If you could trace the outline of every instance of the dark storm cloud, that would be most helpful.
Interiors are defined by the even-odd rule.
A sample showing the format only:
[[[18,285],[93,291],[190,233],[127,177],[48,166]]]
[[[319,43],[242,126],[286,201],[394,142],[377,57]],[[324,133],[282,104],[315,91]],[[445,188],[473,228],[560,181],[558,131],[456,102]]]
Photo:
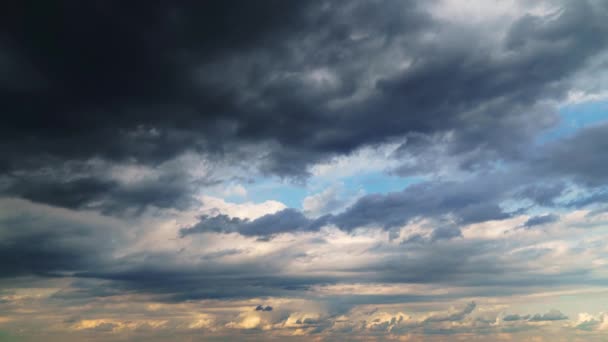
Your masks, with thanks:
[[[152,165],[171,159],[189,149],[217,158],[234,158],[243,146],[264,145],[259,170],[284,176],[304,176],[309,166],[328,157],[346,154],[357,148],[411,133],[428,134],[452,132],[455,139],[449,148],[454,155],[477,150],[480,156],[461,162],[466,169],[488,159],[516,156],[541,129],[553,124],[557,117],[537,106],[538,101],[560,98],[568,88],[569,77],[585,66],[585,62],[606,46],[605,8],[596,8],[585,1],[565,4],[563,12],[554,18],[526,16],[513,23],[502,43],[466,27],[433,19],[422,3],[413,2],[345,3],[267,1],[252,3],[217,2],[196,4],[103,2],[95,4],[65,1],[36,6],[25,4],[7,6],[0,43],[2,68],[12,70],[1,84],[4,107],[8,117],[0,132],[0,153],[4,156],[1,168],[5,172],[41,169],[50,161],[85,160],[96,157],[115,162],[129,160]],[[94,197],[110,184],[88,179],[80,194],[54,200],[57,205],[73,206],[81,198]],[[397,57],[410,62],[406,71],[396,68]],[[51,200],[30,192],[13,194],[39,200]],[[80,186],[59,179],[56,186],[68,188]],[[135,194],[132,200],[148,200]],[[432,32],[437,39],[424,39]],[[495,208],[484,208],[488,211],[499,214]]]
[[[111,253],[117,248],[125,244],[127,233],[123,227],[119,227],[103,218],[90,221],[73,213],[67,213],[58,209],[36,206],[21,200],[13,200],[1,199],[2,207],[0,211],[0,257],[3,261],[0,265],[0,277],[10,277],[31,275],[48,276],[58,276],[70,274],[80,271],[99,268],[109,263],[111,259]]]
[[[140,213],[148,207],[185,209],[197,202],[192,196],[196,187],[215,184],[215,180],[202,178],[195,179],[184,171],[173,169],[151,170],[151,175],[125,183],[109,176],[110,171],[106,167],[85,165],[55,167],[49,166],[39,172],[31,173],[13,173],[3,177],[4,185],[0,184],[0,188],[4,194],[43,203],[74,209],[97,209],[106,214]]]
[[[545,215],[541,215],[532,217],[527,220],[523,225],[524,227],[529,228],[540,225],[557,222],[559,220],[559,216],[554,214],[547,214]]]
[[[120,259],[98,271],[77,273],[78,277],[110,280],[102,288],[155,294],[168,301],[210,298],[245,298],[271,296],[307,296],[307,291],[317,285],[347,283],[372,284],[389,283],[441,284],[451,286],[475,287],[475,296],[509,295],[527,292],[531,288],[560,284],[590,283],[589,275],[583,271],[570,274],[566,271],[553,275],[542,275],[530,268],[528,255],[521,255],[514,259],[502,257],[513,247],[510,241],[501,242],[487,241],[445,241],[431,245],[383,245],[370,252],[370,262],[366,265],[342,267],[337,265],[329,265],[316,269],[319,274],[292,274],[290,265],[297,259],[306,260],[308,256],[300,251],[289,248],[263,256],[246,258],[227,263],[214,259],[204,259],[203,262],[187,265],[179,262],[179,255],[172,253],[144,253]],[[341,307],[345,310],[357,304],[412,302],[437,298],[459,298],[462,294],[456,293],[447,297],[440,295],[347,295],[327,299],[329,305],[337,310]],[[93,294],[97,290],[85,290]]]
[[[279,141],[281,145],[296,147],[312,132],[324,125],[326,120],[312,113],[320,109],[309,102],[317,96],[306,91],[305,84],[281,75],[310,69],[300,56],[302,46],[292,52],[289,43],[295,39],[313,39],[315,44],[323,44],[318,57],[308,56],[311,63],[324,64],[337,57],[336,43],[346,44],[353,27],[377,25],[374,29],[380,32],[394,26],[399,32],[417,28],[423,17],[405,12],[405,17],[394,15],[385,16],[397,3],[386,8],[363,5],[344,9],[354,15],[353,20],[363,19],[374,13],[374,17],[386,19],[379,25],[370,19],[344,24],[334,23],[340,9],[318,2],[291,4],[278,1],[266,1],[254,4],[225,2],[179,5],[164,2],[153,4],[140,2],[127,5],[116,2],[88,4],[67,1],[36,7],[26,4],[9,7],[3,26],[3,48],[9,64],[16,60],[32,69],[43,80],[30,86],[9,86],[16,82],[9,80],[1,93],[12,120],[2,127],[3,155],[7,156],[4,168],[23,167],[24,160],[44,156],[71,159],[89,158],[95,156],[116,160],[135,158],[141,162],[156,162],[169,159],[186,149],[219,151],[238,141]],[[252,103],[239,97],[248,87],[260,92]],[[223,61],[236,62],[235,69],[226,71]],[[284,156],[290,154],[289,150],[276,152]],[[231,75],[232,71],[242,73],[243,77]],[[268,109],[257,108],[263,101]],[[253,59],[258,54],[262,60]]]
[[[110,288],[123,292],[148,293],[158,295],[160,300],[175,302],[198,299],[244,298],[263,297],[299,296],[314,285],[339,282],[338,278],[334,276],[297,275],[284,273],[282,269],[283,264],[298,256],[286,251],[265,256],[244,260],[234,263],[224,263],[209,259],[190,265],[185,265],[179,262],[176,254],[149,253],[137,256],[133,255],[115,262],[100,270],[92,270],[75,274],[79,278],[102,279],[110,282],[101,285],[93,284],[83,284],[83,290],[92,293],[98,292],[97,287]]]
[[[44,203],[48,203],[62,207],[73,208],[78,208],[96,200],[115,189],[119,185],[115,182],[89,177],[66,181],[62,181],[46,179],[35,180],[33,176],[25,180],[17,181],[10,184],[4,192],[8,195],[20,197],[33,201]]]

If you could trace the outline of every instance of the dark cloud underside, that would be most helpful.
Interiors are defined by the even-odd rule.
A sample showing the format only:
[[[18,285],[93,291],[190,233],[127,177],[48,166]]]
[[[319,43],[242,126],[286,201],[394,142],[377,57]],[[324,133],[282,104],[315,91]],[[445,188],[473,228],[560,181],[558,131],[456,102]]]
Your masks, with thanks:
[[[26,3],[6,5],[0,40],[1,68],[11,70],[1,84],[6,118],[0,132],[3,173],[15,177],[16,172],[64,166],[67,161],[85,161],[91,158],[156,165],[190,149],[223,159],[235,158],[242,146],[251,146],[264,155],[258,167],[261,171],[284,176],[302,176],[313,163],[363,147],[415,132],[422,134],[454,133],[449,153],[477,152],[461,164],[466,168],[491,159],[517,158],[539,131],[557,122],[554,114],[539,106],[539,102],[562,97],[568,89],[570,78],[605,47],[606,27],[603,10],[584,1],[566,4],[561,14],[553,18],[525,16],[512,23],[503,40],[434,18],[422,3],[391,1],[380,4],[362,2],[348,3],[263,1],[254,3],[210,2],[195,4],[120,2],[87,3],[63,1],[37,5]],[[86,181],[93,193],[117,196],[111,185],[98,180],[83,180],[78,184],[66,184],[67,179],[59,179],[56,186],[79,186]],[[27,198],[73,207],[78,198],[50,199],[25,189],[11,191]]]

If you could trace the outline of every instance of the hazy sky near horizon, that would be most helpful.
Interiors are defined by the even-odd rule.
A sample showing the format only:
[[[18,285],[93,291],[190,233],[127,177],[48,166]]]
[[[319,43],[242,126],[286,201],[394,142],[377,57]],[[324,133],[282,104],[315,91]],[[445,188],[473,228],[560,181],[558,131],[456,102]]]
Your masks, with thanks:
[[[216,340],[387,341],[605,341],[608,327],[608,0],[593,0],[261,1],[146,2],[100,1],[15,2],[2,5],[0,25],[0,95],[3,113],[0,128],[0,341],[199,341]]]

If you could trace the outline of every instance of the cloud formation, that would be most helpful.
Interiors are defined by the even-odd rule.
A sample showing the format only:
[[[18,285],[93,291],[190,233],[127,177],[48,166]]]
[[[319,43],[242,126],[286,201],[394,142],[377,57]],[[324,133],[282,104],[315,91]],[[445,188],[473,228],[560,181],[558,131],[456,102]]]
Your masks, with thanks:
[[[193,339],[244,340],[373,340],[406,339],[411,341],[569,339],[602,340],[607,324],[605,287],[608,282],[605,226],[608,221],[608,130],[607,113],[608,5],[602,0],[485,1],[469,0],[338,2],[324,1],[292,2],[270,0],[257,2],[151,3],[90,3],[67,1],[2,6],[6,18],[0,25],[0,99],[6,114],[0,129],[0,308],[0,337],[53,341]]]

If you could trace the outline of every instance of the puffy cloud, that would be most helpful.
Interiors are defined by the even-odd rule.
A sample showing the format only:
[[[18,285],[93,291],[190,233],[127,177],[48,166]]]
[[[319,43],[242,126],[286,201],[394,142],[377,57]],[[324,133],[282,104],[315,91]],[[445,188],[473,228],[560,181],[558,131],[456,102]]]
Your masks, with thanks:
[[[577,320],[574,324],[574,328],[587,331],[598,330],[608,330],[608,317],[605,313],[601,313],[596,316],[586,313],[580,313]]]

